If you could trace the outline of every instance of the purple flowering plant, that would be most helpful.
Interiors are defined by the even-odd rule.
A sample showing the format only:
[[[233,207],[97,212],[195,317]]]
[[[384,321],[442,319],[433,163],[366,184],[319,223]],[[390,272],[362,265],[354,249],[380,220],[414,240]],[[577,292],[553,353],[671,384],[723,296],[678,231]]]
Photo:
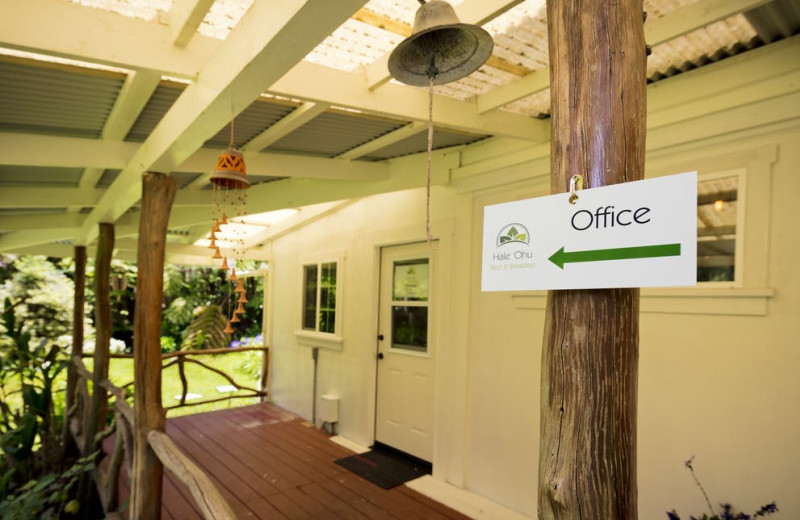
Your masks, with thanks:
[[[779,512],[775,501],[762,506],[758,510],[751,514],[736,511],[730,503],[721,503],[719,512],[715,511],[707,494],[704,488],[697,477],[693,468],[694,455],[689,460],[685,461],[685,466],[689,469],[696,484],[702,492],[712,516],[705,513],[701,516],[690,516],[688,520],[751,520],[760,517],[770,516],[774,513]],[[674,509],[671,511],[667,511],[668,520],[681,520],[681,518]]]

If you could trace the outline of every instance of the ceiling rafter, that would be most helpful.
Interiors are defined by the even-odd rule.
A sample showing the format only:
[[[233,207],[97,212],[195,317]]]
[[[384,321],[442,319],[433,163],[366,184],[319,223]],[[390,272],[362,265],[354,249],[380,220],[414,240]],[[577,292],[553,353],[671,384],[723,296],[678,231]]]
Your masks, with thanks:
[[[461,4],[454,7],[456,13],[461,23],[473,24],[481,26],[504,13],[524,0],[466,0]],[[374,90],[386,84],[391,78],[388,69],[388,61],[390,53],[387,53],[363,69],[369,91]]]
[[[366,8],[362,8],[352,18],[362,22],[385,30],[404,37],[410,36],[413,31],[413,27],[409,24],[378,14]],[[533,72],[526,67],[512,63],[496,55],[491,55],[487,60],[485,64],[486,65],[517,76],[524,76]]]
[[[417,134],[427,130],[427,125],[421,122],[415,121],[400,128],[341,154],[336,157],[338,159],[352,160],[358,158]]]
[[[308,62],[302,60],[268,89],[268,93],[288,97],[292,97],[360,110],[393,118],[416,121],[428,121],[428,92],[424,89],[391,83],[372,91],[365,90],[363,77]],[[437,127],[454,129],[475,134],[488,134],[520,138],[537,142],[549,141],[549,122],[515,114],[499,111],[486,114],[478,114],[476,101],[462,101],[439,94],[434,94],[434,119]]]
[[[174,77],[190,79],[196,77],[203,63],[221,44],[220,40],[196,35],[186,47],[176,46],[169,26],[154,21],[150,22],[60,0],[26,0],[22,2],[0,2],[0,17],[3,21],[3,30],[0,34],[0,46],[25,51],[55,56],[131,70],[147,70]]]
[[[84,167],[88,165],[102,170],[123,168],[133,157],[140,147],[139,143],[116,141],[105,141],[93,139],[0,132],[0,164],[23,166],[68,167]],[[249,151],[245,156],[250,176],[281,177],[303,177],[348,180],[380,180],[388,177],[389,166],[384,163],[359,161],[349,162],[333,159],[281,153]],[[188,172],[206,172],[215,164],[219,151],[214,149],[201,148],[175,167],[175,171]],[[49,150],[45,155],[40,152],[44,149]]]
[[[174,0],[173,5],[168,15],[170,28],[173,36],[173,44],[179,47],[185,47],[195,34],[215,0]]]
[[[320,0],[295,0],[277,4],[266,2],[255,3],[201,70],[196,81],[187,87],[161,120],[116,179],[100,202],[90,214],[78,237],[78,243],[90,243],[96,236],[98,222],[114,222],[141,197],[141,173],[150,170],[170,172],[200,148],[205,141],[211,137],[233,117],[260,96],[266,86],[274,82],[360,7],[365,0],[342,0],[335,2]]]
[[[646,22],[644,26],[646,42],[653,46],[663,43],[718,21],[766,4],[772,0],[699,0],[698,2],[679,8],[663,17]],[[482,114],[493,111],[505,105],[549,88],[550,80],[548,70],[541,70],[477,97],[478,112]]]
[[[0,45],[132,70],[150,70],[171,77],[194,78],[207,59],[221,46],[227,49],[226,43],[196,34],[183,50],[172,43],[169,27],[58,0],[26,0],[26,2],[0,2],[0,18],[22,27],[35,25],[40,22],[35,13],[45,10],[55,19],[66,20],[59,25],[61,34],[51,38],[45,36],[48,26],[41,31],[4,31],[0,36]],[[284,80],[306,83],[311,92],[309,96],[289,92],[286,96],[305,101],[328,103],[355,110],[374,111],[374,103],[364,102],[373,99],[361,73],[344,72],[302,61],[285,75]],[[536,140],[549,140],[547,125],[518,114],[507,114],[485,118],[479,117],[475,103],[437,95],[434,117],[438,126],[452,128],[477,134],[486,133]],[[389,102],[380,112],[396,119],[425,121],[427,117],[427,100],[419,88],[402,85],[386,85],[397,99],[405,99],[409,102]],[[516,5],[522,0],[468,0],[456,8],[463,21],[474,23],[483,23]],[[330,81],[345,82],[350,94],[327,100],[323,90],[335,87]],[[453,109],[445,111],[438,109],[446,104]]]

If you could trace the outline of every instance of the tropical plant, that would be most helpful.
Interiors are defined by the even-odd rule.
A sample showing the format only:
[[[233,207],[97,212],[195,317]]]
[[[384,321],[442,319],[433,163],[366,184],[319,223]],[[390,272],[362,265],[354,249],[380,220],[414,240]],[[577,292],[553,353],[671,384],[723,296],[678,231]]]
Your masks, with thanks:
[[[3,393],[0,408],[2,415],[0,422],[0,448],[5,456],[2,463],[4,471],[12,471],[20,479],[26,479],[40,470],[51,470],[58,464],[60,453],[60,436],[54,408],[54,381],[67,364],[66,358],[61,355],[59,346],[41,339],[36,346],[31,347],[31,336],[22,323],[17,323],[15,310],[19,303],[13,305],[10,299],[5,299],[2,317],[4,331],[0,361],[0,387]],[[11,407],[7,394],[21,394],[22,404],[18,407]],[[40,449],[34,450],[38,441]]]
[[[80,459],[62,473],[50,473],[29,481],[17,489],[14,493],[7,496],[0,502],[0,520],[13,520],[33,518],[46,519],[56,519],[77,513],[81,507],[77,499],[71,498],[74,493],[76,484],[82,475],[95,467],[93,461],[95,453],[87,457]]]
[[[208,306],[198,307],[194,312],[194,319],[188,327],[186,337],[181,345],[181,350],[210,349],[227,347],[228,338],[224,331],[227,320],[217,305],[209,305]]]
[[[750,520],[760,517],[769,516],[779,511],[775,501],[768,504],[764,505],[752,514],[748,514],[736,511],[730,503],[721,503],[719,512],[715,511],[707,494],[696,474],[693,467],[694,455],[689,460],[685,461],[685,465],[690,472],[696,484],[703,495],[710,512],[711,516],[705,513],[701,516],[690,516],[689,520]],[[669,520],[681,520],[681,518],[674,509],[666,513]]]

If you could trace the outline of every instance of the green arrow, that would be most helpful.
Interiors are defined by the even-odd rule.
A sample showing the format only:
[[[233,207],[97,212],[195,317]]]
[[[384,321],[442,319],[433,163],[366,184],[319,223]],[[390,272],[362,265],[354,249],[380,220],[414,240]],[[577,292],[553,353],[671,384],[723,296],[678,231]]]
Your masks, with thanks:
[[[565,252],[563,247],[551,256],[549,260],[562,269],[565,263],[586,262],[629,259],[661,257],[672,256],[680,256],[681,252],[681,243],[669,244],[604,249],[570,252]]]

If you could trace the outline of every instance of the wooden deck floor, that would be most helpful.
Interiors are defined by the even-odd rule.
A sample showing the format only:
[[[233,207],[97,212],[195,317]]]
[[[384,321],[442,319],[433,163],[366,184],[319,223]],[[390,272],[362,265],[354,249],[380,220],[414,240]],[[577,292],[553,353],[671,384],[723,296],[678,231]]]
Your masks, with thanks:
[[[166,431],[184,451],[212,477],[240,519],[288,520],[365,519],[407,520],[412,519],[451,520],[469,520],[464,516],[402,485],[387,491],[334,464],[334,460],[350,455],[350,451],[330,441],[327,435],[300,418],[269,403],[169,419]],[[164,482],[162,516],[166,520],[193,520],[202,518],[193,506],[188,490],[167,471]]]

